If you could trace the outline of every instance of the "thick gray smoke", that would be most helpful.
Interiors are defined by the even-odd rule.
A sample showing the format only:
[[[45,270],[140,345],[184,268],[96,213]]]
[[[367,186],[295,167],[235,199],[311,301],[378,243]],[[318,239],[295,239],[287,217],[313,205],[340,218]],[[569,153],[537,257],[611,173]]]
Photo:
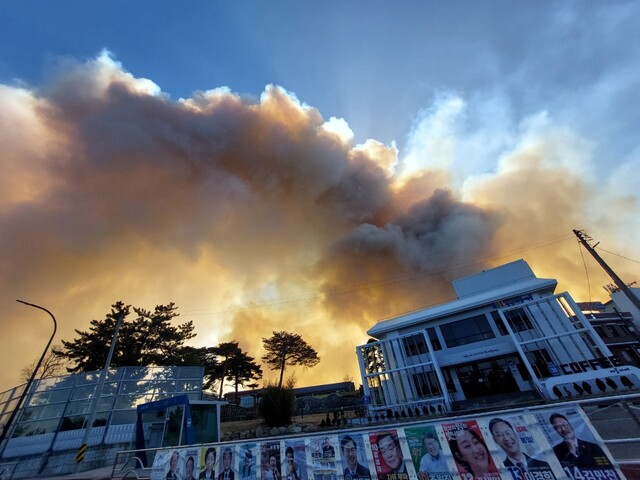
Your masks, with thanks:
[[[345,375],[357,376],[354,345],[366,342],[366,330],[379,319],[452,297],[450,280],[490,265],[484,259],[520,246],[569,234],[571,228],[585,226],[585,187],[576,172],[544,161],[559,143],[570,149],[567,140],[544,136],[505,154],[500,170],[460,188],[431,151],[411,151],[412,168],[408,168],[396,148],[372,140],[357,146],[344,120],[326,119],[280,87],[268,86],[259,100],[248,99],[224,89],[198,93],[188,100],[175,101],[162,94],[151,81],[132,77],[106,54],[86,64],[70,65],[41,90],[0,86],[0,139],[4,174],[0,179],[0,285],[4,315],[0,335],[5,340],[2,357],[16,367],[0,376],[0,389],[14,385],[19,369],[38,355],[48,336],[47,320],[13,302],[17,298],[44,305],[56,313],[60,324],[58,339],[72,340],[75,329],[87,329],[89,320],[102,318],[116,300],[147,308],[174,301],[186,319],[196,322],[197,346],[235,339],[254,357],[262,355],[261,339],[277,329],[299,333],[318,349],[322,361],[308,380],[304,371],[296,372],[300,384],[340,381]],[[540,273],[558,277],[581,266],[557,248],[556,253],[526,257]]]

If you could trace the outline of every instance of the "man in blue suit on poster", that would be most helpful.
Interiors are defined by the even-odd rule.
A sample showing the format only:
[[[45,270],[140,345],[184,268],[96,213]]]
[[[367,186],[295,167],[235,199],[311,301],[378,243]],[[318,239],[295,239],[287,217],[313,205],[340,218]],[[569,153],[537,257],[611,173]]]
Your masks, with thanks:
[[[350,436],[344,436],[340,443],[342,454],[342,458],[347,462],[343,472],[345,480],[370,480],[371,476],[369,469],[359,463],[357,455],[357,445],[354,439]]]
[[[510,422],[502,418],[493,418],[489,423],[489,429],[495,442],[505,453],[506,457],[503,461],[504,466],[509,470],[514,480],[518,480],[527,478],[527,472],[546,472],[545,478],[555,478],[552,472],[550,465],[546,462],[532,457],[523,452],[519,438]]]

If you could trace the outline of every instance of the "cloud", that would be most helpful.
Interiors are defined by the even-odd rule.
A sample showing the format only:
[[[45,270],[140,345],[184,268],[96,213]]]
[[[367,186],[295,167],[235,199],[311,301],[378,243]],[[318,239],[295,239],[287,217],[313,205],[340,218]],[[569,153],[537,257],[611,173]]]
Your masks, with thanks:
[[[194,320],[197,346],[235,340],[256,359],[263,355],[261,339],[277,329],[297,332],[318,349],[322,361],[311,374],[296,372],[301,385],[338,381],[348,374],[358,378],[354,346],[366,342],[366,330],[378,320],[418,307],[452,298],[450,280],[523,255],[512,251],[570,234],[570,228],[596,228],[598,217],[607,222],[602,237],[632,256],[635,245],[619,243],[613,233],[625,228],[614,216],[590,217],[593,201],[607,199],[625,211],[624,219],[638,218],[637,194],[618,196],[604,184],[596,196],[590,176],[583,173],[590,160],[590,143],[542,112],[515,123],[504,95],[465,99],[451,95],[434,103],[417,121],[405,153],[373,139],[353,146],[354,134],[343,119],[327,119],[281,87],[268,85],[258,100],[221,88],[196,93],[190,98],[173,101],[150,80],[136,78],[105,52],[87,63],[66,62],[42,89],[0,86],[2,166],[12,177],[0,180],[0,286],[5,319],[0,326],[1,338],[11,338],[2,355],[17,367],[0,377],[0,386],[12,387],[21,366],[34,360],[46,342],[47,322],[13,301],[17,298],[46,306],[59,318],[59,339],[74,339],[74,329],[87,330],[90,319],[101,319],[117,299],[144,308],[175,301],[184,320]],[[564,285],[574,285],[583,268],[572,242],[525,254],[537,273],[561,278]],[[465,158],[484,166],[470,169],[463,183],[457,170]],[[489,156],[483,149],[494,131],[499,137],[490,147],[499,163],[489,166]]]

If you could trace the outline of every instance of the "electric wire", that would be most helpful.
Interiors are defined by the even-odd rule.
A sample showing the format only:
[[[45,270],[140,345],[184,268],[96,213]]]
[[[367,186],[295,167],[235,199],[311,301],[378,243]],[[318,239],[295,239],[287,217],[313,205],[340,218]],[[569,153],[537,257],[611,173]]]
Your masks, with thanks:
[[[181,313],[181,317],[208,315],[212,316],[232,313],[236,311],[277,306],[348,294],[370,289],[393,285],[415,280],[420,280],[461,269],[479,265],[491,260],[497,260],[541,248],[574,238],[573,234],[540,242],[529,246],[523,247],[499,254],[487,256],[474,261],[450,266],[443,265],[424,272],[405,274],[380,280],[313,292],[280,298],[276,300],[263,302],[256,302],[218,311],[197,313],[193,311]],[[418,310],[426,306],[422,305],[414,310]]]
[[[612,255],[622,258],[635,263],[639,263],[640,265],[640,261],[629,258],[622,255],[611,252],[602,248],[598,246],[597,246],[593,248],[595,249],[596,247],[597,249]]]
[[[588,288],[588,293],[589,303],[592,303],[591,288],[589,274],[586,262],[583,254],[582,249],[580,242],[581,241],[577,241],[577,244],[583,264],[585,271]]]

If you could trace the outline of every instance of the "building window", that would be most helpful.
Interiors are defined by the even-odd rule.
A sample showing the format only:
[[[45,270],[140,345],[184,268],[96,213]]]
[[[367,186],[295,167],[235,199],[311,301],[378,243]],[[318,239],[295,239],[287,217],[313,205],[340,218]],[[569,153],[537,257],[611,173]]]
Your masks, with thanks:
[[[613,325],[607,325],[605,326],[608,332],[610,337],[616,337],[620,336],[615,326]]]
[[[602,338],[606,338],[607,336],[602,327],[600,326],[595,326],[594,328],[597,334]]]
[[[551,376],[551,373],[548,367],[553,364],[554,365],[553,359],[545,348],[540,348],[542,349],[531,351],[526,353],[527,358],[538,378],[547,378]]]
[[[503,336],[508,335],[508,332],[498,311],[492,311],[491,314],[495,324],[498,329],[499,333]]]
[[[518,308],[519,309],[512,310],[505,312],[505,316],[511,327],[514,332],[520,332],[528,330],[533,329],[533,326],[524,309]]]
[[[485,315],[480,315],[472,317],[440,326],[441,331],[446,345],[449,348],[477,342],[488,339],[494,338],[495,336]]]
[[[629,326],[625,324],[620,324],[619,326],[623,331],[626,335],[633,335],[634,331],[634,328]]]
[[[441,395],[441,391],[436,377],[433,371],[428,372],[417,372],[412,375],[414,386],[419,397],[424,398],[439,395]]]
[[[418,334],[402,338],[407,357],[424,354],[428,353],[427,352],[427,347],[424,338],[422,334]]]
[[[427,329],[427,333],[433,349],[435,351],[441,350],[441,346],[440,341],[435,330],[435,328],[431,327]]]

